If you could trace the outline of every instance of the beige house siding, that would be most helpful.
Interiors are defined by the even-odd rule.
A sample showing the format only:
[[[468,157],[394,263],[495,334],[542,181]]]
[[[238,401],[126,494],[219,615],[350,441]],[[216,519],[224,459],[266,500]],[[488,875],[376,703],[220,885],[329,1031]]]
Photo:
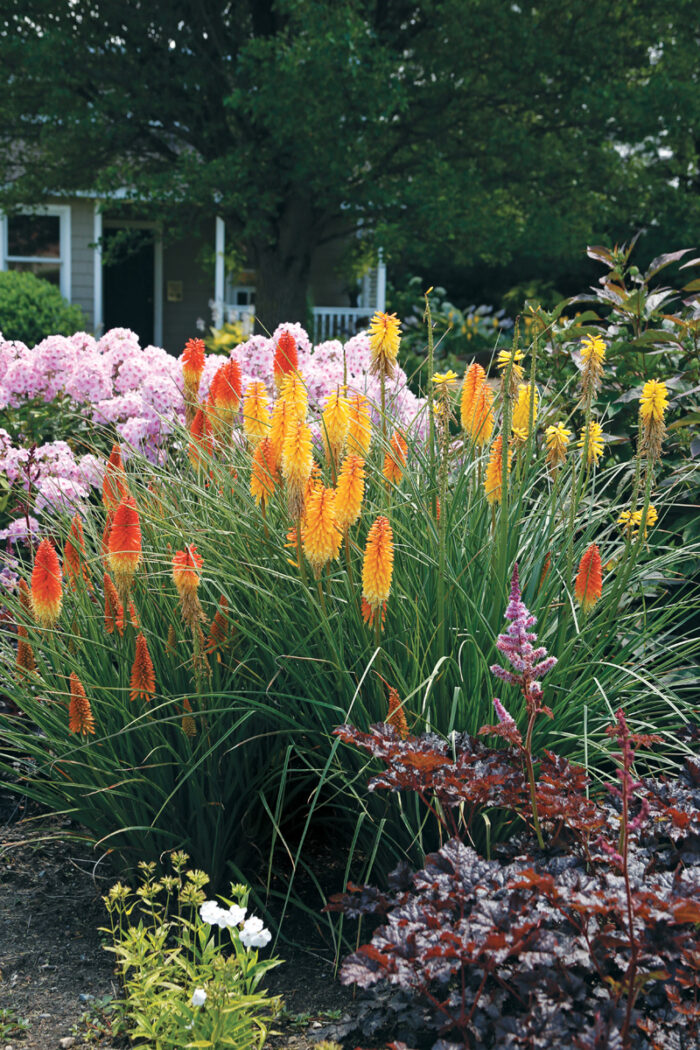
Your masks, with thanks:
[[[94,307],[94,226],[94,202],[89,200],[72,202],[71,211],[71,298],[73,303],[81,307],[88,319],[88,328],[92,329],[94,325],[93,311]]]
[[[186,339],[200,335],[196,323],[201,318],[208,327],[213,322],[209,303],[214,297],[214,221],[212,220],[210,234],[205,235],[206,239],[192,237],[165,244],[163,251],[163,346],[169,353],[177,355],[181,352]],[[168,302],[168,281],[182,283],[182,299],[178,302]]]

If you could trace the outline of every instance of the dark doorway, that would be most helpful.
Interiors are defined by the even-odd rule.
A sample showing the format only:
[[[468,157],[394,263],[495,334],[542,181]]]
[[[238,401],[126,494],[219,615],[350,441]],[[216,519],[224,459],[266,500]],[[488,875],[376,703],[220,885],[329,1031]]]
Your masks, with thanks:
[[[154,242],[153,231],[129,227],[120,228],[108,227],[103,230],[103,318],[105,331],[115,327],[129,328],[138,334],[142,346],[152,345],[154,338]]]

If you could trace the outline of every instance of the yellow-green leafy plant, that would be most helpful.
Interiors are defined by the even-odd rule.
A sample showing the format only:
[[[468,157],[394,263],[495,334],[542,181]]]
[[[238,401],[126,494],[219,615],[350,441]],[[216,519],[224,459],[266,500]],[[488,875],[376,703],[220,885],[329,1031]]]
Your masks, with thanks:
[[[140,862],[141,882],[133,892],[121,882],[114,885],[104,898],[111,925],[102,930],[111,936],[112,946],[106,948],[115,955],[124,993],[120,1008],[131,1044],[158,1050],[229,1047],[238,1050],[264,1046],[270,1023],[281,1009],[281,1000],[259,988],[266,973],[279,964],[278,958],[260,959],[258,949],[267,945],[272,937],[259,918],[248,914],[248,891],[245,886],[231,884],[231,899],[206,900],[204,888],[210,880],[204,872],[186,868],[188,856],[181,851],[172,855],[172,873],[156,878],[155,862]]]

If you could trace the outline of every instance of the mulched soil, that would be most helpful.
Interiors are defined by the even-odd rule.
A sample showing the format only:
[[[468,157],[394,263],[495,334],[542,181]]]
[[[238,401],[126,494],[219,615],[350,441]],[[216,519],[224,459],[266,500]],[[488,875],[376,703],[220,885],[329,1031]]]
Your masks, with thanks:
[[[77,1050],[98,1046],[104,1050],[123,1050],[124,1043],[110,1037],[108,1021],[100,1022],[90,1004],[119,992],[110,957],[103,949],[99,927],[107,921],[100,897],[115,878],[103,865],[97,867],[88,847],[67,843],[60,838],[69,825],[48,818],[28,820],[11,796],[0,793],[0,1009],[9,1009],[29,1023],[28,1032],[4,1036],[0,1025],[0,1050],[52,1050],[68,1044]],[[286,942],[279,945],[277,953],[286,962],[268,976],[271,993],[283,995],[286,1010],[268,1044],[271,1048],[311,1049],[315,1035],[332,1014],[346,1011],[352,996],[334,977],[333,952],[320,936],[320,926],[299,913],[291,913],[284,926]],[[297,944],[311,944],[309,951],[299,950]],[[73,1037],[74,1043],[61,1043]]]

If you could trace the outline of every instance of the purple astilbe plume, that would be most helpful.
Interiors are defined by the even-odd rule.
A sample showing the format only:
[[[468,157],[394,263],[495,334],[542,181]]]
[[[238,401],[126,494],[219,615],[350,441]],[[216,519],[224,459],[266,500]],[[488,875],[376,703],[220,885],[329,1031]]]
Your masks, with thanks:
[[[542,698],[542,689],[539,682],[557,663],[556,657],[547,655],[547,649],[543,646],[536,647],[532,644],[537,641],[537,635],[528,629],[536,623],[536,617],[530,613],[522,599],[519,581],[517,562],[514,567],[511,585],[510,600],[505,613],[506,619],[511,621],[506,631],[498,636],[497,647],[507,658],[515,672],[506,669],[498,664],[491,665],[490,671],[498,678],[521,689],[528,703],[537,706]]]

